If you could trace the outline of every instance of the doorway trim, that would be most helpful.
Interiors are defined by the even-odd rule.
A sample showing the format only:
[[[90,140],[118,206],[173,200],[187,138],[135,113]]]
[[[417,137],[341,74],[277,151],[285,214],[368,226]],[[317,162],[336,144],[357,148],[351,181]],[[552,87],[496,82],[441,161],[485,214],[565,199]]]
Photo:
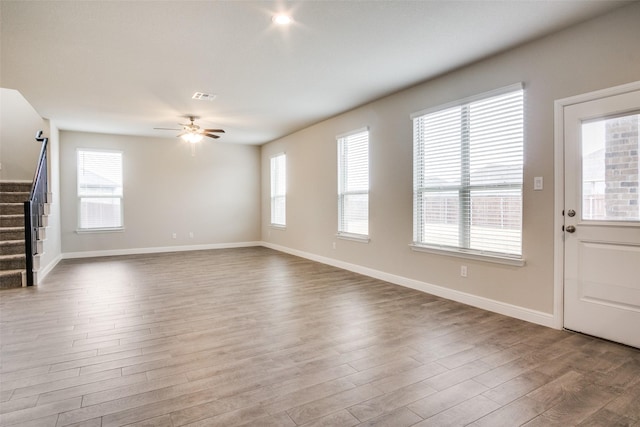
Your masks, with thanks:
[[[564,233],[562,229],[564,222],[563,212],[565,199],[564,143],[564,109],[572,105],[622,94],[633,91],[640,90],[640,81],[630,83],[556,100],[554,104],[554,232],[554,297],[553,328],[564,329]]]

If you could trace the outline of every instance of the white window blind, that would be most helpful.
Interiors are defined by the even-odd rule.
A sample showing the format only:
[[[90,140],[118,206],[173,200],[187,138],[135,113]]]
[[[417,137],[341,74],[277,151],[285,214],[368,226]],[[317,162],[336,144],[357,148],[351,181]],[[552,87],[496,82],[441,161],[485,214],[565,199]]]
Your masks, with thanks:
[[[521,84],[488,94],[413,116],[414,130],[414,245],[454,251],[510,258],[521,258],[522,196],[524,113],[524,92]]]
[[[77,189],[79,204],[79,229],[106,229],[121,228],[123,224],[122,211],[123,185],[122,162],[122,153],[110,151],[77,150]]]
[[[338,235],[368,236],[369,198],[369,133],[366,129],[342,136],[338,136]]]
[[[271,174],[271,225],[286,226],[286,155],[282,153],[271,158],[270,170]]]

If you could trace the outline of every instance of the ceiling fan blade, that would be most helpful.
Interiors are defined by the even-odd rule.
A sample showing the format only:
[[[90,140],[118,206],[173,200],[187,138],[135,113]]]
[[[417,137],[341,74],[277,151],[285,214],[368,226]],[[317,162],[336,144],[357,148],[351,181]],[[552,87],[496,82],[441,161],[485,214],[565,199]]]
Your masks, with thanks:
[[[222,129],[203,129],[204,132],[213,132],[220,133],[224,133],[226,132]]]
[[[183,131],[176,135],[176,137],[182,137],[180,136],[187,134],[185,133],[189,133],[187,131]]]
[[[206,133],[205,133],[202,135],[212,138],[216,139],[221,137],[220,136],[212,134]]]
[[[152,129],[159,130],[169,130],[178,131],[182,129],[168,128],[154,128]]]

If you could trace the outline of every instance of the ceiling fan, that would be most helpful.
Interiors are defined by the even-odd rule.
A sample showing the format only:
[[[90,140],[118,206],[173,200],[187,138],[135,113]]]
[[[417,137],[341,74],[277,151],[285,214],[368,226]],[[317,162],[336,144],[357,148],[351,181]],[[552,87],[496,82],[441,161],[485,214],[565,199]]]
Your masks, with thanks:
[[[192,143],[196,143],[201,141],[205,136],[216,139],[221,137],[215,133],[225,133],[224,129],[202,129],[194,123],[195,119],[200,118],[196,116],[187,116],[191,122],[187,124],[179,124],[183,129],[165,128],[153,128],[159,130],[167,130],[182,131],[175,136],[180,137],[186,141]]]

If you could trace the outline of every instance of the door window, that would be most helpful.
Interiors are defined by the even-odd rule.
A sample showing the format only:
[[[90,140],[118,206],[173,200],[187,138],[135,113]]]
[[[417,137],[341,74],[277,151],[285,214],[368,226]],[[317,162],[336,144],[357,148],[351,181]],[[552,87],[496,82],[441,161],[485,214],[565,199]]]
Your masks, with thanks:
[[[640,113],[617,117],[600,119],[583,122],[581,127],[582,175],[582,219],[594,221],[640,221],[639,182],[639,143],[638,133],[640,122]]]

